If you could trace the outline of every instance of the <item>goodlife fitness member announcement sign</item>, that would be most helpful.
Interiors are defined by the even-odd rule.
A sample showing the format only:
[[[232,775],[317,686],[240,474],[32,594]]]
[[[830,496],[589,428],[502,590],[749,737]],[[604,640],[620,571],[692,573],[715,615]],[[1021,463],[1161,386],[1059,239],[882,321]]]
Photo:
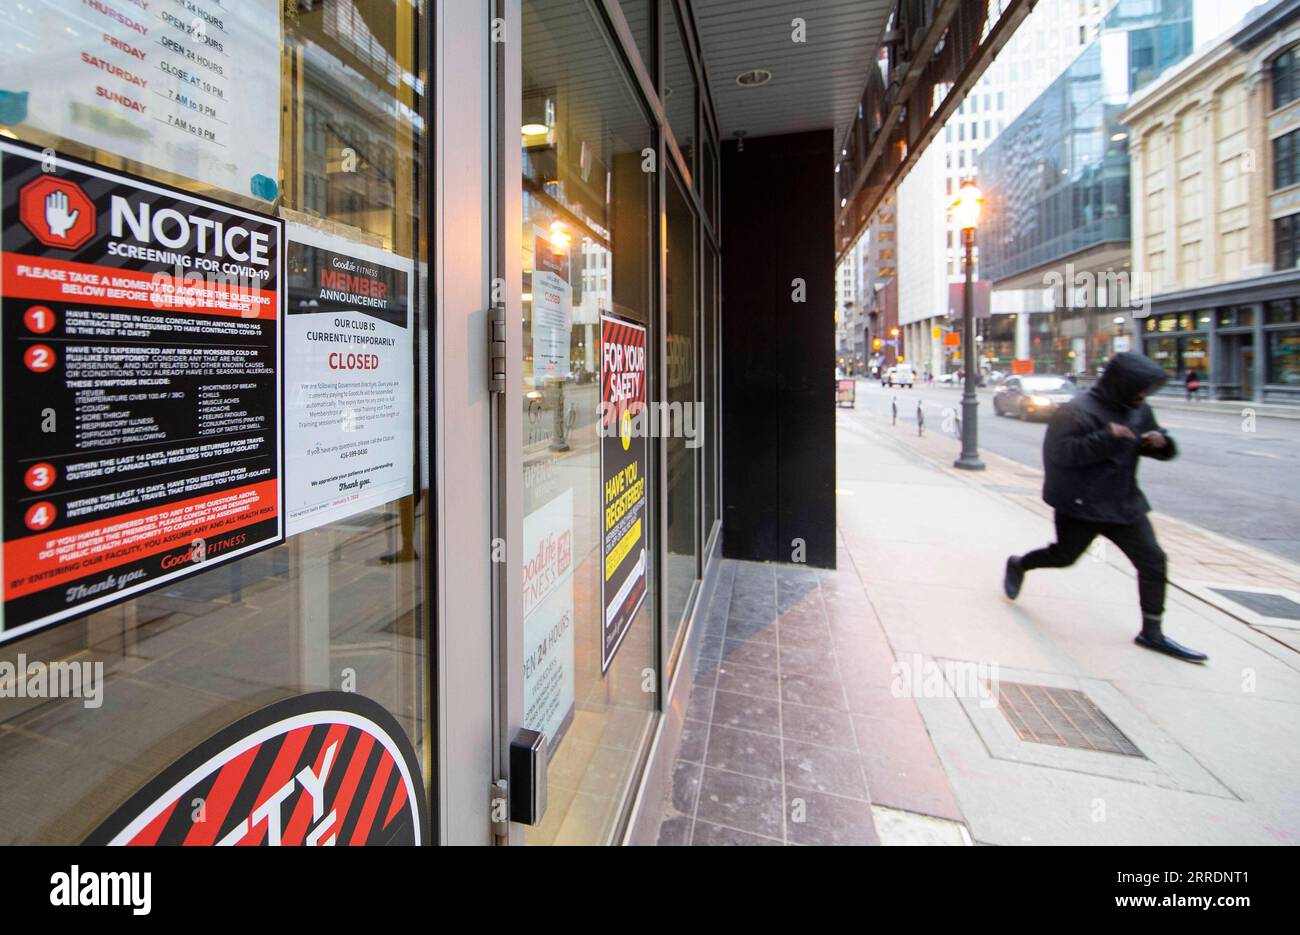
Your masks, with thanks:
[[[280,540],[280,229],[279,221],[25,147],[0,142],[0,379],[2,383],[3,496],[0,500],[3,597],[0,640],[73,616]]]

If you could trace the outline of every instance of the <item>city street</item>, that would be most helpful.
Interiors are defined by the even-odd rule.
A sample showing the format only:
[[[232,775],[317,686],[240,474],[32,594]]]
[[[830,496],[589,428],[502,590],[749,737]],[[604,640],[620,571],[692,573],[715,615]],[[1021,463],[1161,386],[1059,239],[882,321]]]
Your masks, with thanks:
[[[1172,462],[1144,464],[1139,478],[1154,509],[1295,561],[1300,561],[1300,496],[1295,465],[1300,462],[1300,420],[1259,417],[1254,432],[1243,431],[1242,415],[1216,412],[1199,413],[1162,407],[1159,397],[1152,402],[1159,422],[1178,440],[1181,455]],[[856,409],[865,418],[889,424],[891,401],[897,399],[899,428],[915,432],[917,401],[925,403],[926,432],[956,432],[954,414],[960,410],[961,389],[946,385],[884,388],[877,381],[859,380]],[[979,443],[982,448],[1036,469],[1041,469],[1041,445],[1046,424],[993,415],[992,390],[979,390]]]

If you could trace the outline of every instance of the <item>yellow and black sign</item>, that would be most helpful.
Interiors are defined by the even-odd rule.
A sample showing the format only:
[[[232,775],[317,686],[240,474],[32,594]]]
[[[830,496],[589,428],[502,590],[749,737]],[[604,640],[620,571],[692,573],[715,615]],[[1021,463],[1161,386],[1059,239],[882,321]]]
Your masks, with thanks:
[[[602,319],[601,386],[601,472],[603,496],[602,557],[602,672],[606,671],[646,597],[648,556],[647,479],[647,416],[646,407],[647,345],[645,326],[603,314]]]

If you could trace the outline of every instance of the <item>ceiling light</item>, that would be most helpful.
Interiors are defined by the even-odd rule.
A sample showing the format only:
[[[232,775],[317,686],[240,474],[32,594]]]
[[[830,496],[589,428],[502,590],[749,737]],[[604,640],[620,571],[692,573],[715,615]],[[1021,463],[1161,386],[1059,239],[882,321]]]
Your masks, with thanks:
[[[524,123],[521,128],[522,134],[526,136],[533,136],[545,134],[549,132],[549,127],[543,124],[537,123]]]
[[[764,85],[772,79],[772,73],[764,69],[755,69],[738,74],[736,78],[736,83],[741,86],[746,87],[752,87]]]

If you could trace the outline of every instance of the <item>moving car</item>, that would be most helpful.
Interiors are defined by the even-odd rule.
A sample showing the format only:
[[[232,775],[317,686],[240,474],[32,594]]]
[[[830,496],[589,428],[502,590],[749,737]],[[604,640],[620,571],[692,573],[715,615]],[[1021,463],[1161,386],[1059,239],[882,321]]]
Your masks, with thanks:
[[[899,364],[892,367],[887,371],[885,385],[888,386],[900,385],[910,388],[914,385],[915,377],[914,372],[909,364]]]
[[[1023,420],[1048,419],[1062,405],[1074,398],[1078,391],[1077,387],[1063,376],[1043,375],[1010,376],[993,396],[993,408],[996,415],[1015,415]]]

